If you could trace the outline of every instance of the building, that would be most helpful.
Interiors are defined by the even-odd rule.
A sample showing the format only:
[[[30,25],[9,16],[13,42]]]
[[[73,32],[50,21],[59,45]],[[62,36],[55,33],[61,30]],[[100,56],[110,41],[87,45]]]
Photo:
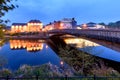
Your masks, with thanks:
[[[71,29],[76,27],[77,25],[77,23],[74,18],[65,18],[63,19],[58,21],[54,21],[54,22],[46,25],[44,29],[46,30],[59,29]]]
[[[75,18],[64,18],[60,21],[63,23],[63,27],[66,29],[69,29],[76,28],[77,22],[76,20],[75,22]]]
[[[45,31],[50,30],[56,29],[54,27],[54,23],[51,23],[51,22],[45,26],[44,31],[47,30]]]
[[[63,23],[60,21],[54,21],[54,29],[64,29]]]
[[[90,23],[84,24],[82,24],[82,29],[105,29],[105,26],[101,25],[91,22]]]
[[[60,21],[54,21],[54,22],[46,25],[44,29],[44,30],[48,30],[59,29],[65,29],[62,22]]]
[[[31,20],[27,23],[13,23],[11,27],[11,32],[13,33],[26,32],[38,32],[42,30],[43,26],[42,22],[38,20]]]

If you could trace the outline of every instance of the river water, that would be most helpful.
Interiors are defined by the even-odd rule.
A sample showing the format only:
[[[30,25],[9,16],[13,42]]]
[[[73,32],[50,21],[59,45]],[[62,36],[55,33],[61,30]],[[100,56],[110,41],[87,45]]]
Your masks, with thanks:
[[[12,70],[16,70],[21,66],[25,64],[33,66],[44,64],[49,62],[55,65],[59,66],[60,64],[61,59],[60,58],[44,41],[40,40],[10,40],[10,41],[6,43],[2,46],[0,48],[0,56],[2,56],[6,61],[7,59],[7,62],[5,66],[4,67]],[[77,48],[81,50],[83,50],[90,53],[90,54],[104,58],[112,60],[119,62],[120,62],[120,52],[115,51],[105,47],[92,42],[88,41],[78,38],[73,38],[71,39],[64,39],[64,41],[68,44]],[[84,48],[83,45],[83,41],[84,43]]]
[[[120,52],[116,51],[106,47],[93,42],[91,42],[91,41],[79,38],[68,38],[70,39],[65,39],[65,42],[70,45],[79,49],[80,50],[84,51],[92,55],[93,55],[103,58],[110,60],[117,61],[115,62],[120,62]]]
[[[24,40],[25,43],[22,43],[21,40],[14,40],[13,44],[11,41],[3,45],[0,49],[0,56],[4,57],[7,61],[7,63],[4,67],[8,68],[12,70],[16,70],[17,69],[21,66],[25,64],[33,66],[38,65],[44,64],[50,62],[55,65],[58,65],[58,67],[60,63],[60,59],[59,56],[56,55],[56,54],[51,48],[46,45],[48,44],[42,43],[41,42],[37,44],[41,44],[40,45],[36,47],[36,48],[40,48],[37,50],[35,50],[35,44],[34,41],[35,40],[29,41],[30,40],[26,41]],[[34,50],[33,51],[29,50],[26,49],[29,48],[30,45],[33,49],[34,47]],[[34,45],[31,46],[31,44],[32,44]],[[24,47],[22,46],[27,45]],[[14,48],[11,47],[13,46]]]

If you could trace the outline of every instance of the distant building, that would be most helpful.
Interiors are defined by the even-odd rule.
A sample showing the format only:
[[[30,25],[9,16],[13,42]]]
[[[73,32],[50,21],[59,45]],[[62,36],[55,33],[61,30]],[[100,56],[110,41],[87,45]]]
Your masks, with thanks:
[[[76,22],[74,18],[65,18],[60,21],[63,23],[63,27],[67,29],[75,28],[77,24],[77,20]]]
[[[97,24],[96,27],[98,29],[105,29],[105,27],[106,26],[102,25]]]
[[[42,22],[41,22],[38,20],[31,20],[27,23],[13,23],[11,27],[11,32],[15,33],[22,32],[38,32],[42,30],[43,26]]]
[[[64,29],[63,24],[61,21],[54,21],[54,28],[57,29]]]
[[[64,29],[63,24],[61,21],[54,21],[54,22],[46,25],[44,29],[47,30],[60,29]]]
[[[81,27],[83,29],[88,29],[88,28],[87,24],[82,24]]]
[[[91,22],[90,23],[84,24],[82,24],[82,29],[105,29],[105,26],[101,25]]]
[[[54,26],[54,24],[52,23],[50,23],[46,25],[44,29],[45,30],[50,30],[55,29]]]
[[[81,26],[82,25],[76,25],[75,29],[82,29]]]
[[[77,23],[74,18],[65,18],[63,19],[58,21],[54,21],[54,22],[46,25],[44,29],[46,30],[59,29],[71,29],[76,27],[77,25]]]

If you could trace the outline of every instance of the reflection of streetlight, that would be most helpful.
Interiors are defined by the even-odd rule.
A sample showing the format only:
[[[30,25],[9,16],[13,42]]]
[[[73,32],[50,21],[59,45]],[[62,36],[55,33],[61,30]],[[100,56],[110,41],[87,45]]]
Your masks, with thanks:
[[[65,63],[62,61],[60,61],[60,64],[63,65]]]
[[[64,65],[63,67],[64,62],[62,61],[60,61],[60,71],[63,75],[64,71]]]
[[[66,79],[67,80],[67,77],[68,75],[66,67],[64,66],[64,62],[62,61],[60,61],[60,66],[62,70],[62,72],[64,75]]]
[[[47,54],[48,45],[45,45],[46,52]]]
[[[0,51],[2,48],[3,47],[0,47]]]
[[[46,45],[46,50],[48,47],[48,45]]]
[[[61,59],[60,63],[60,67],[63,71],[64,69],[64,63]]]

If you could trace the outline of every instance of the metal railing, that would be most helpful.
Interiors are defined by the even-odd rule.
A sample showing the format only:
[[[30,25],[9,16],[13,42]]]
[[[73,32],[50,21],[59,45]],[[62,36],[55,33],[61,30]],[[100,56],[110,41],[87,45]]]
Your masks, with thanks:
[[[109,77],[105,77],[91,76],[85,76],[71,77],[66,77],[68,76],[62,77],[42,77],[38,76],[32,77],[11,77],[8,76],[4,77],[0,77],[0,80],[120,80],[120,76],[118,77],[111,77],[113,76]]]

